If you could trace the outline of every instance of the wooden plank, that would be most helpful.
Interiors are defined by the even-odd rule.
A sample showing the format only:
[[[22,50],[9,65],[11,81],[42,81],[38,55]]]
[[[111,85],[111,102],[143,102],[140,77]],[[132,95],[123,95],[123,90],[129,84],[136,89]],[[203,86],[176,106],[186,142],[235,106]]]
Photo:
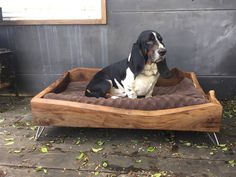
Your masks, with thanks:
[[[69,78],[72,81],[87,81],[91,79],[96,72],[100,70],[99,68],[76,68],[64,74],[63,76],[31,100],[31,105],[33,117],[33,122],[35,125],[50,126],[88,127],[115,128],[129,128],[152,129],[171,130],[194,131],[219,132],[220,128],[220,121],[222,113],[222,107],[215,97],[213,92],[209,92],[209,99],[210,103],[171,109],[149,111],[137,110],[129,110],[105,106],[95,105],[75,102],[46,99],[42,99],[41,97],[55,89],[61,85],[64,85],[65,80]],[[194,73],[184,73],[174,68],[174,71],[177,79],[174,79],[166,85],[175,83],[178,78],[178,73],[192,79],[195,84],[196,88],[204,93]]]
[[[3,26],[16,25],[48,25],[65,25],[82,24],[90,25],[99,24],[106,24],[106,21],[102,19],[93,19],[89,20],[89,19],[87,20],[25,20],[7,21],[2,21],[0,22],[0,26],[3,25]]]
[[[217,99],[215,95],[215,91],[214,90],[210,90],[208,94],[208,97],[209,101],[221,107],[221,114],[222,116],[223,107],[219,101]]]
[[[91,80],[94,75],[99,71],[102,69],[100,68],[76,68],[69,71],[70,75],[70,80],[73,81],[87,81]],[[167,79],[161,78],[158,79],[158,86],[170,86],[178,84],[185,76],[190,78],[191,80],[194,75],[194,73],[193,72],[193,76],[191,73],[186,73],[176,68],[173,68],[171,71],[173,75],[172,78]]]
[[[101,24],[107,24],[107,13],[106,10],[107,12],[106,4],[106,0],[101,0],[101,14],[102,12]]]
[[[31,103],[32,106],[33,122],[36,125],[82,127],[94,127],[117,128],[130,128],[151,129],[172,130],[193,131],[197,131],[218,132],[220,125],[220,108],[218,105],[211,103],[205,104],[172,109],[153,111],[129,110],[122,109],[104,106],[93,105],[91,104],[78,103],[65,101],[35,98]]]
[[[158,78],[157,85],[158,86],[173,86],[177,84],[184,79],[186,73],[176,68],[172,68],[174,69],[171,69],[172,77],[167,79],[161,78],[162,77]],[[190,78],[191,80],[191,77]]]
[[[184,75],[185,73],[185,77],[187,77],[193,81],[195,88],[199,90],[204,96],[205,94],[205,93],[201,87],[199,82],[198,81],[196,74],[193,72],[185,72]]]
[[[85,24],[87,25],[92,24],[90,25],[99,24],[105,24],[107,23],[106,10],[106,0],[101,0],[101,19],[71,19],[59,20],[61,19],[55,20],[19,20],[12,20],[6,21],[8,20],[2,21],[0,21],[0,25],[7,25],[5,26],[14,25],[66,25],[81,24]]]

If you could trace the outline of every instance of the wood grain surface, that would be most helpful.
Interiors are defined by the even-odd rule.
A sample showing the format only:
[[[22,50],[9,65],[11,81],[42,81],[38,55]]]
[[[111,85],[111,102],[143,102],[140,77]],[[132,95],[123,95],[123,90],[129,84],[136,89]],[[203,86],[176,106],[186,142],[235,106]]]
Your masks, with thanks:
[[[67,101],[47,99],[41,98],[46,94],[56,89],[65,82],[69,76],[70,81],[86,81],[92,78],[95,73],[100,70],[97,68],[76,68],[66,73],[59,79],[31,100],[31,106],[33,117],[33,122],[35,125],[46,126],[57,126],[80,127],[119,128],[149,129],[170,130],[193,131],[216,132],[220,131],[220,124],[222,112],[222,107],[216,98],[214,91],[210,91],[208,95],[209,103],[199,105],[189,106],[178,108],[152,111],[134,110],[129,110],[104,106]],[[197,80],[195,73],[185,73],[176,69],[175,72],[182,77],[183,73],[187,77],[192,79],[197,89],[203,92],[200,85]],[[178,80],[178,76],[171,82],[163,82],[165,86],[167,83],[172,84]]]

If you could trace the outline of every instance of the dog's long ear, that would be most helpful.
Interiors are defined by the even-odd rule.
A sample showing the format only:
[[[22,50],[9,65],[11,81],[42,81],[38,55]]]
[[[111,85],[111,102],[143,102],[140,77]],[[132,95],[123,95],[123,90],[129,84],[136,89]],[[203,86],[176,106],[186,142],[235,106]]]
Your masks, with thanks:
[[[146,56],[148,51],[153,45],[154,41],[156,41],[155,37],[152,31],[149,30],[147,31],[142,32],[138,38],[137,42],[136,42],[139,47],[139,48],[142,52],[143,55]]]
[[[158,70],[160,74],[160,76],[166,79],[172,77],[172,74],[169,69],[167,65],[166,58],[165,59],[157,63]]]
[[[134,43],[132,49],[130,57],[128,63],[129,61],[128,65],[132,72],[134,73],[135,77],[143,70],[145,63],[145,59],[139,46],[137,43]]]

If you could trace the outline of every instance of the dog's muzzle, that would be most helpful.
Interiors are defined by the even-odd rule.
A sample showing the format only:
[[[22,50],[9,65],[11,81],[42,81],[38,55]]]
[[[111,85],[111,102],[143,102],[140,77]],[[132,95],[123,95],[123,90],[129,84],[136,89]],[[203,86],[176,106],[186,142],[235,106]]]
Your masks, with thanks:
[[[166,53],[166,49],[164,48],[162,48],[158,50],[158,52],[160,56],[164,56]]]
[[[165,59],[166,49],[164,48],[160,48],[155,51],[154,60],[153,58],[152,63],[157,63],[163,61]]]

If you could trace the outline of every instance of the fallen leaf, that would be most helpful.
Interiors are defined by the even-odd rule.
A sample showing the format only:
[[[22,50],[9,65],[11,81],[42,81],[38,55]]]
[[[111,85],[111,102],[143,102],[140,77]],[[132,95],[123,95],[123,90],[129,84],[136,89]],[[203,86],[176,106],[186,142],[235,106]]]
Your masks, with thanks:
[[[162,174],[160,173],[156,173],[151,176],[152,177],[161,177]]]
[[[228,152],[228,148],[226,147],[222,148],[222,151],[226,152],[227,150]]]
[[[96,171],[100,166],[100,164],[96,166],[95,169]]]
[[[43,168],[42,166],[37,166],[35,169],[36,173],[37,172],[43,171],[46,175],[48,172],[48,170]]]
[[[2,118],[0,119],[0,123],[4,122],[5,120],[6,119]]]
[[[24,123],[28,126],[30,126],[32,124],[29,122]]]
[[[42,146],[40,149],[41,152],[44,153],[48,153],[48,148],[46,146]]]
[[[147,152],[152,152],[157,148],[155,147],[151,146],[147,148]]]
[[[102,167],[106,168],[107,166],[108,168],[108,161],[103,161],[102,163]]]
[[[227,145],[225,144],[219,144],[219,147],[225,147]]]
[[[81,160],[84,156],[85,158],[85,153],[81,152],[80,153],[77,157],[76,155],[76,160]]]
[[[37,126],[31,126],[30,129],[34,131],[37,129]]]
[[[83,159],[83,161],[82,165],[86,165],[87,164],[89,160],[87,156]]]
[[[187,147],[191,146],[191,143],[190,142],[187,142],[183,144],[187,146],[189,146]]]
[[[80,144],[81,141],[80,138],[77,138],[77,140],[75,144],[77,145]]]
[[[236,163],[235,164],[235,160],[229,160],[228,163],[233,167],[234,167]]]
[[[196,147],[200,149],[202,148],[206,148],[207,150],[208,146],[204,145],[200,146],[198,144]]]
[[[42,171],[43,169],[43,167],[41,166],[37,166],[35,169],[36,172]]]
[[[15,142],[11,141],[5,144],[6,145],[13,145],[14,143]]]
[[[13,141],[15,139],[13,138],[5,138],[5,141]]]
[[[182,140],[179,140],[179,142],[186,146],[191,146],[192,144],[190,142]],[[203,146],[198,146],[198,148],[201,148]]]
[[[35,139],[35,137],[33,136],[27,139],[31,140]]]
[[[101,140],[99,140],[99,142],[98,140],[96,144],[100,146],[104,145],[105,142]]]
[[[18,149],[20,150],[15,150],[12,152],[17,153],[21,153],[22,151],[22,149]]]
[[[138,140],[131,140],[131,143],[136,144],[138,144]]]
[[[100,151],[104,149],[102,148],[92,148],[92,150],[95,154],[96,153]]]
[[[143,161],[140,159],[135,161],[137,163],[141,163]]]
[[[219,149],[215,148],[211,148],[212,151],[217,151]]]
[[[99,175],[99,172],[97,170],[94,174],[95,176]]]

